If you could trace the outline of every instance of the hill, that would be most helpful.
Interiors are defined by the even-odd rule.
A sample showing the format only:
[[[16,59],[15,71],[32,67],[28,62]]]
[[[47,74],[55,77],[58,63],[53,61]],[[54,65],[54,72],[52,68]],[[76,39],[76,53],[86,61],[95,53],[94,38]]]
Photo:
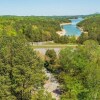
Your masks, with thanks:
[[[100,14],[96,14],[96,15],[86,17],[85,20],[84,20],[81,22],[77,24],[79,28],[80,26],[84,31],[81,35],[79,39],[79,42],[82,43],[86,40],[91,39],[99,42],[100,44]]]

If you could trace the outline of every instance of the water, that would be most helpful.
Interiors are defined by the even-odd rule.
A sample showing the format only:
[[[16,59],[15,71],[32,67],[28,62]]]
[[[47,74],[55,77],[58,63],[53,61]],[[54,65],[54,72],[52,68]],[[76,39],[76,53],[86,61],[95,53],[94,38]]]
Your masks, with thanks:
[[[67,30],[66,31],[66,35],[69,36],[80,36],[81,32],[81,30],[75,25],[84,19],[80,18],[77,18],[79,19],[69,19],[71,20],[71,24],[65,25],[64,24],[63,29]]]

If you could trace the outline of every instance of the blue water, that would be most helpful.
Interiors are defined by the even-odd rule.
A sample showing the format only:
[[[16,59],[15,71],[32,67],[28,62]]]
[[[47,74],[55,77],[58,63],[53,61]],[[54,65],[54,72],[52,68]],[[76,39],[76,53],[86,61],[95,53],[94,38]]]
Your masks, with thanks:
[[[64,29],[66,30],[66,35],[69,36],[80,36],[81,34],[81,30],[75,25],[84,19],[80,18],[77,18],[79,19],[69,19],[71,20],[71,24],[67,25],[64,25],[63,28]]]

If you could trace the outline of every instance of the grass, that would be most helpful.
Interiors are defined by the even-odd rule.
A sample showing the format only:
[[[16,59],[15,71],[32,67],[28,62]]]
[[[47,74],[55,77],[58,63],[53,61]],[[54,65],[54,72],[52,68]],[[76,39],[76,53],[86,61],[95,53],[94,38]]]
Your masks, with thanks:
[[[77,45],[74,43],[69,43],[65,44],[57,43],[52,43],[48,42],[43,45]]]
[[[77,45],[64,44],[52,44],[54,45],[49,44],[47,45],[35,45],[31,47],[36,48],[61,48],[72,47],[76,47]]]

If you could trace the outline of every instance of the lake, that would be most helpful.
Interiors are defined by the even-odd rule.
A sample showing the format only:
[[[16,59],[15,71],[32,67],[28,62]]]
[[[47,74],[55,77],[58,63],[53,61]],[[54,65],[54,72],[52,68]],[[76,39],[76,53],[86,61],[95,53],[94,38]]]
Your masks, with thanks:
[[[63,29],[65,29],[67,37],[68,36],[80,36],[81,32],[81,30],[75,25],[78,23],[82,21],[83,19],[84,18],[80,18],[76,19],[69,19],[71,20],[71,24],[65,25],[63,25]]]

